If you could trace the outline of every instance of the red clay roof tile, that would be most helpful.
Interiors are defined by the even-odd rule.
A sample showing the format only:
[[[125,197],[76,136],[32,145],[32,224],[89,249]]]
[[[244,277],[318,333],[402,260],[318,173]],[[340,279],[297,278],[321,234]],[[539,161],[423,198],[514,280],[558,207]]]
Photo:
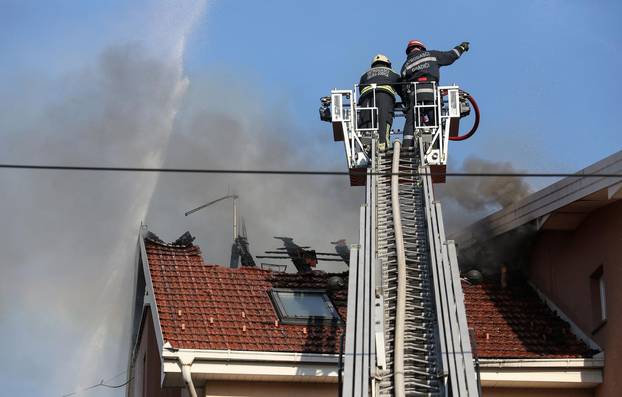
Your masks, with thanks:
[[[503,288],[497,283],[488,281],[474,286],[463,281],[463,287],[468,325],[475,331],[478,353],[481,358],[571,358],[591,356],[592,351],[570,331],[570,326],[553,312],[540,299],[532,288],[525,281],[517,281]]]

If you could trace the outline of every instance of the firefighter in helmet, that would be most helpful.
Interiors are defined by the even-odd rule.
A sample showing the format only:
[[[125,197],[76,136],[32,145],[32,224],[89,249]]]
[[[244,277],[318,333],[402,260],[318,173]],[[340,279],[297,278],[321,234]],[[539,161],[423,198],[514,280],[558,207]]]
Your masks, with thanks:
[[[438,83],[440,78],[439,70],[441,66],[445,66],[450,65],[454,62],[465,52],[469,50],[469,42],[463,42],[459,45],[448,51],[441,51],[427,50],[425,45],[420,40],[410,40],[407,45],[406,52],[407,58],[401,69],[401,78],[403,82],[419,83],[417,86],[416,100],[421,104],[427,105],[434,104],[434,91],[432,82]],[[411,86],[405,86],[407,107],[406,120],[404,128],[404,136],[403,143],[404,147],[409,147],[413,145],[414,135],[414,117],[418,117],[421,124],[436,124],[434,117],[435,112],[433,108],[424,109],[419,115],[415,115],[413,111],[413,107],[415,99],[415,93]]]
[[[390,132],[394,116],[395,96],[396,94],[401,96],[401,87],[397,84],[399,80],[400,76],[391,69],[391,63],[388,57],[382,54],[378,54],[373,57],[371,67],[366,73],[361,76],[359,84],[360,94],[358,105],[361,107],[378,107],[377,121],[379,140],[378,149],[382,152],[386,151],[390,144]],[[360,112],[358,126],[360,128],[372,128],[372,112],[364,110]],[[372,84],[376,84],[375,93]]]

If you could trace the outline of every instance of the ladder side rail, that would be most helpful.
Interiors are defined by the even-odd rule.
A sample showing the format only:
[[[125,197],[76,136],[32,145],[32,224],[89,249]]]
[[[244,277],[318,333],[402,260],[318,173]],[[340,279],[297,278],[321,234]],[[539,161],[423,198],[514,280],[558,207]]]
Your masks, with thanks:
[[[444,226],[439,202],[435,201],[433,204],[433,213],[437,220],[438,230],[438,242],[442,248],[442,260],[441,284],[446,301],[447,314],[450,320],[450,331],[449,335],[451,339],[450,345],[452,348],[450,356],[457,371],[450,376],[455,376],[458,389],[453,391],[458,396],[468,396],[467,392],[463,357],[462,355],[459,325],[456,316],[458,309],[456,305],[452,281],[450,273],[450,269],[449,259],[445,243]]]
[[[387,365],[386,359],[385,340],[384,335],[385,331],[384,326],[384,299],[382,291],[383,285],[382,261],[378,258],[376,259],[375,282],[376,288],[374,292],[375,298],[374,323],[375,337],[375,348],[376,372],[372,375],[376,378],[381,376]]]
[[[347,311],[346,332],[344,355],[345,353],[344,364],[344,372],[342,388],[343,396],[346,397],[353,396],[354,383],[355,379],[355,359],[356,321],[358,300],[357,300],[359,260],[359,254],[360,246],[354,243],[351,247],[351,252],[349,268],[348,295],[354,299],[348,299]]]
[[[371,265],[369,270],[370,276],[369,292],[370,318],[369,333],[370,331],[369,342],[370,359],[369,366],[370,369],[369,374],[371,380],[370,385],[370,396],[374,397],[376,393],[375,383],[377,363],[376,340],[377,307],[376,296],[376,290],[377,284],[376,280],[378,267],[377,258],[376,229],[377,221],[376,216],[377,212],[376,207],[376,190],[377,176],[370,173],[370,204],[367,209],[370,215],[371,224],[370,231],[370,255]],[[376,158],[375,153],[375,141],[372,141],[372,155],[371,170],[374,171]]]
[[[377,384],[379,396],[386,397],[393,394],[394,387],[393,376],[394,355],[393,334],[394,330],[391,318],[394,318],[394,289],[392,280],[395,276],[395,259],[391,254],[391,247],[394,243],[394,235],[392,226],[390,196],[390,177],[384,176],[377,176],[376,182],[377,194],[376,210],[377,214],[377,248],[379,271],[382,276],[378,278],[380,285],[379,293],[381,294],[379,302],[383,305],[378,309],[381,313],[379,321],[381,322],[379,329],[383,331],[381,338],[384,361]],[[390,172],[391,162],[387,155],[375,157],[374,170],[380,172]]]
[[[452,272],[452,277],[456,306],[459,310],[456,312],[460,329],[461,339],[461,345],[465,371],[466,380],[467,384],[468,396],[479,396],[479,387],[477,383],[477,376],[475,370],[469,331],[466,316],[466,312],[464,302],[463,290],[460,281],[460,276],[455,244],[453,240],[447,241],[450,264],[450,268]]]
[[[432,200],[429,194],[432,185],[430,173],[430,169],[427,165],[426,167],[420,167],[420,172],[423,183],[424,193],[424,201],[426,217],[430,256],[430,265],[432,272],[432,281],[434,300],[436,308],[437,328],[436,332],[440,358],[439,375],[443,375],[443,384],[446,390],[448,386],[449,365],[447,353],[449,353],[445,336],[446,320],[442,308],[444,304],[439,287],[439,279],[437,262],[438,252],[435,245],[433,236],[434,230],[430,207],[427,203]]]
[[[365,254],[367,247],[365,246],[366,210],[365,205],[361,205],[360,210],[360,219],[359,242],[361,246],[359,253],[358,263],[356,301],[357,299],[356,310],[356,321],[354,325],[356,329],[355,349],[353,353],[355,365],[354,372],[354,385],[353,396],[363,396],[362,392],[363,384],[362,378],[366,379],[366,372],[363,367],[362,357],[363,349],[364,313],[365,263]]]
[[[447,364],[447,370],[449,389],[455,394],[459,389],[456,377],[457,370],[456,365],[456,361],[453,356],[455,350],[454,348],[452,335],[452,325],[450,315],[449,303],[447,297],[447,292],[443,283],[444,275],[443,248],[438,239],[439,233],[439,229],[436,217],[434,211],[434,198],[431,189],[432,185],[430,179],[430,183],[424,185],[426,189],[425,196],[426,215],[431,235],[430,242],[430,251],[435,253],[431,265],[435,270],[436,279],[434,282],[438,288],[440,305],[437,306],[437,310],[441,312],[443,326],[442,331],[441,338],[444,342],[445,350],[443,355]],[[426,173],[425,179],[429,177],[429,167],[425,167]]]
[[[364,286],[364,258],[365,246],[364,233],[366,220],[365,215],[365,206],[361,205],[359,213],[359,244],[354,246],[355,250],[351,255],[348,294],[348,309],[346,328],[346,365],[344,375],[345,381],[343,387],[343,397],[360,395],[361,389],[361,379],[365,374],[362,369],[361,357],[361,353],[363,322],[363,308],[361,303]]]
[[[365,231],[364,272],[364,286],[362,303],[363,309],[363,324],[361,355],[362,368],[361,381],[361,396],[369,396],[370,370],[370,359],[371,349],[370,351],[372,327],[371,314],[373,310],[373,306],[371,302],[372,285],[371,284],[371,259],[372,255],[371,234],[372,224],[371,220],[373,216],[371,209],[372,205],[371,200],[372,174],[368,172],[366,178],[366,193],[365,216]]]

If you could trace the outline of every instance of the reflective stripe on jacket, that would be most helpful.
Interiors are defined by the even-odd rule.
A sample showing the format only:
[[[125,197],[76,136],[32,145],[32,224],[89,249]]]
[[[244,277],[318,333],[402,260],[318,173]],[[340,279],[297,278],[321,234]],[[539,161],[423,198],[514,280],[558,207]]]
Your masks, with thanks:
[[[438,82],[440,78],[440,66],[446,66],[451,64],[457,60],[463,52],[462,48],[458,46],[449,51],[419,51],[415,50],[410,52],[406,60],[401,69],[401,77],[403,81],[410,82],[416,81],[420,78],[427,78],[428,81],[433,81]]]
[[[360,88],[360,97],[371,93],[373,89],[370,84],[376,84],[376,90],[381,90],[389,93],[392,95],[401,95],[401,87],[395,83],[399,83],[400,76],[390,68],[382,66],[377,66],[370,69],[364,74],[361,77],[359,82]]]

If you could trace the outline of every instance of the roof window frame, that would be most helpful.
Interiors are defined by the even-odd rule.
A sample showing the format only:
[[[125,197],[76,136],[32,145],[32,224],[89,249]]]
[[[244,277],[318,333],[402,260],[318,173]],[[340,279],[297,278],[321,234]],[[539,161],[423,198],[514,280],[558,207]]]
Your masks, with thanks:
[[[327,290],[321,289],[308,289],[286,288],[271,288],[268,292],[274,308],[281,324],[293,324],[302,325],[309,324],[342,325],[343,321],[338,311],[329,296]],[[302,316],[292,315],[288,313],[279,295],[280,292],[293,293],[304,293],[317,295],[321,296],[329,311],[332,315],[331,317],[321,316]]]

